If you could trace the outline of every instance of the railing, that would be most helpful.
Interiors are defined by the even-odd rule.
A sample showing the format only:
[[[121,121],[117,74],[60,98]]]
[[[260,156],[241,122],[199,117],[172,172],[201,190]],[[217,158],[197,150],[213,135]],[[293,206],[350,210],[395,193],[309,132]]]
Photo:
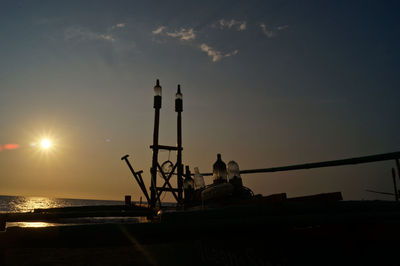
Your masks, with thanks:
[[[241,174],[262,173],[275,172],[284,171],[297,170],[317,168],[337,166],[348,165],[360,164],[367,163],[382,161],[392,160],[396,160],[397,168],[399,175],[400,168],[398,159],[400,158],[400,152],[391,152],[393,153],[378,154],[366,156],[337,160],[309,163],[293,165],[277,167],[256,169],[242,170],[240,172]],[[202,173],[203,176],[211,176],[213,173]]]

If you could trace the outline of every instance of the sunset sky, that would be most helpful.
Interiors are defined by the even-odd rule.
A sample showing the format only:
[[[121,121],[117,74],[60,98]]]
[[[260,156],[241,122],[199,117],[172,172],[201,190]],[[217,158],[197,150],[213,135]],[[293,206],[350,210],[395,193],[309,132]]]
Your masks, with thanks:
[[[174,96],[177,84],[181,84],[183,96],[183,162],[204,172],[210,172],[219,152],[224,161],[236,160],[242,169],[262,168],[353,157],[386,152],[400,151],[400,4],[396,1],[116,1],[0,1],[0,195],[21,195],[105,199],[120,199],[129,194],[137,201],[140,195],[138,187],[121,157],[128,153],[135,170],[144,170],[145,183],[149,187],[153,125],[153,87],[158,77],[163,88],[163,105],[161,111],[160,144],[176,145],[176,114],[174,110]],[[368,193],[365,189],[392,192],[391,161],[361,165],[265,174],[243,175],[243,183],[254,191],[265,195],[286,192],[289,197],[342,190],[345,199],[393,199],[389,197]],[[40,141],[45,138],[51,140],[52,146],[47,149],[40,148]],[[168,160],[168,152],[161,152],[159,161]]]

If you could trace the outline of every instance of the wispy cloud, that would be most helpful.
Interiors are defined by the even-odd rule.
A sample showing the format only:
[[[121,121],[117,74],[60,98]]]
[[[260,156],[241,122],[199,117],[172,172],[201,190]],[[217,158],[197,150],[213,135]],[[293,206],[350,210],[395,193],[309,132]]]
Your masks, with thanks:
[[[109,34],[102,34],[98,35],[99,39],[102,39],[114,42],[115,40],[113,36]]]
[[[209,57],[211,57],[211,58],[213,62],[217,62],[224,58],[232,56],[238,54],[238,50],[234,50],[233,52],[224,54],[221,52],[211,47],[204,43],[200,45],[200,49],[204,52],[206,52]]]
[[[179,39],[183,42],[185,41],[195,40],[195,41],[188,43],[192,46],[198,48],[202,51],[206,53],[211,58],[212,62],[217,62],[224,58],[230,57],[238,54],[238,50],[234,50],[233,52],[225,53],[221,52],[206,44],[199,41],[196,41],[196,34],[193,28],[181,28],[178,30],[172,31],[168,31],[166,26],[160,26],[151,32],[154,35],[167,36]],[[231,27],[235,25],[238,27],[238,30],[244,30],[246,27],[246,22],[237,23],[234,21]]]
[[[239,25],[239,30],[241,31],[246,30],[246,22],[245,21],[243,22]]]
[[[177,38],[181,40],[186,41],[195,39],[196,36],[194,32],[193,28],[188,29],[182,28],[180,30],[173,32],[167,32],[167,35],[172,37]]]
[[[154,33],[152,34],[157,35],[162,33],[166,27],[165,26],[161,26],[151,32]]]
[[[263,33],[269,38],[271,38],[275,36],[275,34],[271,29],[267,28],[267,26],[263,23],[261,23],[260,26],[262,30]]]
[[[129,36],[119,29],[121,29],[127,26],[124,22],[117,24],[108,26],[107,28],[99,29],[95,31],[87,27],[81,26],[80,25],[68,26],[61,32],[61,36],[71,49],[75,51],[79,51],[82,49],[90,49],[90,53],[95,54],[107,64],[112,65],[126,62],[130,58],[139,52],[135,42]],[[124,24],[124,26],[120,25],[118,24]]]
[[[101,40],[113,42],[115,41],[115,38],[110,34],[97,33],[85,28],[74,26],[75,27],[70,27],[65,30],[64,33],[64,39],[68,41],[76,40],[77,41],[90,41]]]
[[[111,29],[119,28],[123,28],[127,25],[124,23],[119,23],[117,24],[112,26]]]
[[[279,31],[287,29],[289,26],[290,25],[283,25],[281,26],[277,26],[277,30]]]
[[[260,27],[262,31],[268,38],[272,38],[275,37],[277,31],[281,31],[286,29],[290,26],[286,25],[283,25],[275,27],[276,28],[268,27],[266,24],[262,23],[261,22]]]
[[[161,26],[151,32],[154,35],[165,35],[185,41],[193,40],[197,37],[193,28],[185,29],[187,28],[181,28],[181,29],[169,32],[166,31],[166,27],[165,26]]]
[[[230,29],[234,27],[235,28],[239,31],[243,31],[246,30],[247,26],[247,25],[246,21],[238,21],[233,19],[229,20],[226,20],[223,19],[219,20],[219,28],[222,29],[226,28]]]

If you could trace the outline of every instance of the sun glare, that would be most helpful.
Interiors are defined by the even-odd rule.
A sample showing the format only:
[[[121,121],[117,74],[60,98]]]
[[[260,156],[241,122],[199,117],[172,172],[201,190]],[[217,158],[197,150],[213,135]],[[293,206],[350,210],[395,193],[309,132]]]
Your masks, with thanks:
[[[51,141],[48,139],[44,139],[42,140],[41,140],[40,144],[41,148],[45,149],[49,149],[52,145]]]
[[[60,155],[60,141],[59,137],[53,132],[48,130],[43,132],[43,130],[40,132],[35,132],[29,145],[31,147],[32,155],[37,159],[46,161],[51,159],[51,162],[54,163],[54,158]]]

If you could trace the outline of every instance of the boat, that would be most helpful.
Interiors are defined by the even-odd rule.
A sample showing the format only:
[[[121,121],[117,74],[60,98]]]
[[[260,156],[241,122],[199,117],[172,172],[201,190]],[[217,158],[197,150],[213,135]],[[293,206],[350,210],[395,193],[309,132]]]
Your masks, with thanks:
[[[230,161],[227,166],[222,160],[222,155],[218,154],[212,173],[202,173],[197,169],[193,175],[189,166],[183,167],[181,130],[182,94],[179,85],[175,100],[175,109],[177,113],[177,146],[162,145],[158,144],[159,114],[161,106],[161,86],[157,80],[154,92],[155,124],[151,148],[153,152],[149,192],[142,176],[143,171],[135,171],[126,155],[121,158],[127,165],[147,201],[147,206],[132,205],[129,199],[124,206],[50,209],[36,210],[32,213],[2,215],[2,224],[11,220],[48,221],[59,221],[64,218],[138,216],[146,217],[146,222],[136,223],[122,223],[118,221],[100,224],[84,224],[39,228],[28,228],[12,227],[0,233],[1,265],[20,264],[52,265],[56,260],[58,264],[119,265],[319,265],[398,265],[398,241],[400,237],[400,202],[378,201],[344,201],[340,191],[289,198],[284,192],[265,196],[255,194],[243,184],[242,175],[246,174],[296,170],[393,160],[398,164],[400,152],[380,154],[344,159],[267,168],[240,170],[238,162]],[[162,163],[158,161],[159,149],[177,152],[176,162]],[[176,202],[172,205],[161,201],[161,193],[171,193]],[[205,185],[203,176],[213,176],[213,183]],[[172,177],[177,180],[176,188],[171,183]]]

